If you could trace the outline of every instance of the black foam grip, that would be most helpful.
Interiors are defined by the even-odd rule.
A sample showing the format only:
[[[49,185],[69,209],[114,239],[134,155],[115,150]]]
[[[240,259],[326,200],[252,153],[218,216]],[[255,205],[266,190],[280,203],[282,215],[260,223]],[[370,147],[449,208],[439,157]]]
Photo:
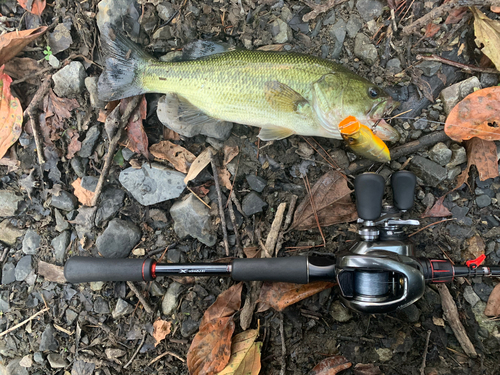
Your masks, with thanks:
[[[235,259],[232,264],[232,270],[231,277],[237,281],[271,281],[304,284],[308,283],[308,258],[305,256],[292,256],[294,257],[276,258],[244,259]]]
[[[407,171],[398,171],[393,174],[391,178],[391,182],[393,193],[393,199],[395,207],[401,210],[409,210],[413,206],[414,200],[415,191],[416,183],[416,179],[415,175],[411,172]]]
[[[64,268],[64,274],[67,281],[71,283],[77,283],[99,281],[151,281],[153,278],[151,270],[154,260],[150,259],[115,259],[105,258],[83,257],[77,256],[69,259]]]
[[[364,173],[356,177],[354,184],[356,199],[356,207],[359,217],[364,220],[368,220],[372,221],[377,219],[380,217],[382,209],[382,201],[385,185],[385,181],[383,177],[374,173]]]

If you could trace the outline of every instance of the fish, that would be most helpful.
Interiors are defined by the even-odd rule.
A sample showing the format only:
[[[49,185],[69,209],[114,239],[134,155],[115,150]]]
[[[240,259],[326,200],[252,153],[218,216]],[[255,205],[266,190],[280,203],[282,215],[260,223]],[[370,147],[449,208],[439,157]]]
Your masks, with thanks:
[[[225,121],[260,127],[259,138],[266,141],[283,139],[294,134],[342,139],[338,125],[347,115],[352,115],[369,125],[377,124],[375,131],[383,140],[394,141],[399,140],[399,133],[381,118],[392,111],[397,104],[383,89],[334,62],[308,55],[289,52],[270,52],[230,48],[223,44],[205,41],[194,42],[184,47],[181,61],[161,62],[152,57],[118,31],[113,30],[108,37],[101,40],[105,58],[105,68],[98,81],[98,95],[101,100],[110,101],[147,93],[160,93],[176,95],[180,103],[179,112],[197,124],[215,124]]]
[[[353,116],[347,116],[339,125],[339,129],[346,144],[357,154],[368,159],[384,163],[391,160],[390,152],[386,144],[376,135],[373,132],[370,128],[362,124]]]

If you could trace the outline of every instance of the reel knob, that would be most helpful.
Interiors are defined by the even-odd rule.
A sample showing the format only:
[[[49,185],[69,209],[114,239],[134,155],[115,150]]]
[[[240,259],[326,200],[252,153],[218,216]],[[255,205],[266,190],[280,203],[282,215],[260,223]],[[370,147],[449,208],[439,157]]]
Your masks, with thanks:
[[[363,173],[355,178],[354,184],[356,200],[356,207],[358,215],[360,218],[366,221],[374,221],[380,217],[382,210],[382,201],[385,185],[385,181],[382,176],[374,173]]]
[[[415,191],[416,183],[416,179],[415,175],[411,172],[407,171],[398,171],[393,174],[391,178],[391,182],[393,193],[394,206],[400,210],[404,211],[409,210],[413,206],[414,200]]]

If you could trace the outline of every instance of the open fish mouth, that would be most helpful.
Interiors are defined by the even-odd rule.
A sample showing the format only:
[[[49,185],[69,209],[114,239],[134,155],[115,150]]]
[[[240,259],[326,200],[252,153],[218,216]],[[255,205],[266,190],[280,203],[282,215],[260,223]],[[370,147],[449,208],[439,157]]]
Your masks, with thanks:
[[[371,128],[375,135],[384,141],[390,141],[395,142],[400,139],[400,135],[397,131],[382,118],[387,115],[393,111],[400,103],[391,98],[389,98],[373,105],[372,108],[368,111],[367,116],[373,123]]]

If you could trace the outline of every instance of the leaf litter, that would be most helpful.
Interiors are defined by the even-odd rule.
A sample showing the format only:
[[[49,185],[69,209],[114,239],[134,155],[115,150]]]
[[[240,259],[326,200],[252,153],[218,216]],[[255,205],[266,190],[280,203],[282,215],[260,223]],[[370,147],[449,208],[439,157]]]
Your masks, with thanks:
[[[48,28],[47,26],[43,26],[33,29],[10,32],[4,34],[0,36],[0,65],[2,65],[13,58],[26,47],[26,46],[46,32]]]
[[[261,367],[260,358],[260,351],[262,343],[254,343],[259,334],[259,329],[254,330],[248,330],[235,335],[232,340],[231,349],[231,356],[229,362],[226,366],[218,375],[257,375],[259,372]]]
[[[0,67],[0,88],[1,92],[0,105],[0,159],[3,158],[7,151],[19,138],[22,131],[23,111],[19,99],[12,96],[10,87],[12,80],[8,75],[4,73],[4,67]]]
[[[170,334],[171,330],[172,323],[167,321],[161,320],[159,317],[153,324],[154,331],[153,332],[153,336],[156,342],[155,343],[155,347],[168,335]]]
[[[147,113],[147,102],[144,94],[139,104],[132,113],[126,128],[126,134],[122,141],[128,148],[136,153],[140,154],[149,159],[148,142],[148,138],[143,127],[143,120],[146,119]],[[120,113],[123,114],[127,105],[133,98],[125,98],[120,101]]]
[[[500,70],[500,22],[491,19],[474,6],[470,8],[474,16],[474,30],[476,38],[476,45],[480,48],[483,46],[481,50],[493,63],[498,70]]]
[[[158,143],[151,146],[149,151],[156,158],[169,161],[173,165],[175,169],[183,173],[188,173],[191,164],[195,161],[196,157],[189,151],[183,147],[179,145],[173,143],[169,141],[162,141]]]
[[[342,371],[351,367],[352,363],[348,361],[345,357],[337,355],[337,356],[330,357],[323,360],[315,366],[309,374],[310,375],[334,375]]]

